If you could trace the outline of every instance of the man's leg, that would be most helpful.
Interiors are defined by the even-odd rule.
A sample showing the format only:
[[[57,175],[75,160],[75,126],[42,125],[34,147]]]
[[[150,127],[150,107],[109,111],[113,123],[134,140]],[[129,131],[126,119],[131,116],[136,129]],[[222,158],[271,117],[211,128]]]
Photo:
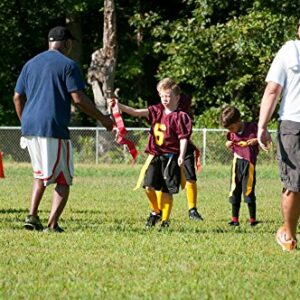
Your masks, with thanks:
[[[68,199],[70,187],[67,185],[57,184],[57,185],[53,193],[52,207],[51,210],[48,222],[48,227],[54,229],[58,224],[58,222],[59,218],[63,211]]]
[[[293,192],[286,190],[282,195],[282,212],[284,220],[284,224],[286,232],[286,239],[288,240],[292,239],[296,239],[296,236],[297,226],[300,214],[300,192]]]
[[[43,196],[44,192],[46,188],[44,185],[43,180],[35,178],[33,182],[33,186],[32,190],[31,201],[29,212],[29,214],[26,218],[24,224],[25,229],[30,230],[36,230],[40,231],[43,230],[43,225],[42,225],[38,216],[38,211],[39,205]]]
[[[29,214],[36,217],[38,214],[38,208],[39,206],[45,190],[46,188],[44,185],[43,180],[34,178],[31,198],[31,204]]]

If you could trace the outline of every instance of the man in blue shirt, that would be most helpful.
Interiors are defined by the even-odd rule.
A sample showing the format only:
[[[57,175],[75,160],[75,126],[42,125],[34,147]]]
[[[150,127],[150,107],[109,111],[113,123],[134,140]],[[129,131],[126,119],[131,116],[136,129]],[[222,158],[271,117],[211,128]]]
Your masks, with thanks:
[[[48,221],[48,231],[62,232],[63,230],[58,224],[58,220],[67,202],[69,194],[69,188],[72,183],[73,171],[73,162],[72,147],[68,127],[70,122],[71,108],[71,102],[85,113],[101,122],[108,130],[112,129],[113,121],[96,109],[95,105],[84,93],[85,84],[80,70],[76,63],[67,57],[71,50],[73,37],[69,30],[64,27],[58,26],[50,30],[48,35],[49,49],[35,56],[24,65],[15,87],[14,102],[17,114],[21,122],[22,132],[22,145],[28,148],[34,173],[34,181],[29,214],[25,220],[25,228],[31,230],[44,230],[38,216],[38,208],[46,187],[52,183],[57,183],[53,196],[52,207]]]

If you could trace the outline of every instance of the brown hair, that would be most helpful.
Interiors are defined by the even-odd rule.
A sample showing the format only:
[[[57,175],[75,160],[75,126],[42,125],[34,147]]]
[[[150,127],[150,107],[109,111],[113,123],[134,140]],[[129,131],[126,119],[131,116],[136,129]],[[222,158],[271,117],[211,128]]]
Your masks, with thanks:
[[[179,95],[181,94],[181,90],[180,88],[173,79],[169,78],[165,78],[158,82],[158,83],[156,87],[159,93],[162,90],[164,90],[168,89],[172,91],[175,95]]]
[[[224,127],[226,128],[232,124],[237,122],[240,121],[240,112],[236,107],[232,106],[226,106],[222,111],[220,117],[220,124]]]

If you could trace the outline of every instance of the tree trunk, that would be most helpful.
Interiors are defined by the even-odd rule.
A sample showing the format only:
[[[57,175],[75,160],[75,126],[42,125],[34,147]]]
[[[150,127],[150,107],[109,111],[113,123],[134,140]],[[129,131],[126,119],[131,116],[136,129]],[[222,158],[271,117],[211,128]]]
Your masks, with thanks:
[[[103,113],[107,113],[106,106],[106,99],[112,95],[114,91],[114,84],[117,54],[116,27],[116,14],[115,9],[114,0],[104,0],[104,16],[103,39],[103,48],[98,49],[92,54],[92,58],[90,67],[88,71],[88,82],[92,87],[95,103],[98,109]]]

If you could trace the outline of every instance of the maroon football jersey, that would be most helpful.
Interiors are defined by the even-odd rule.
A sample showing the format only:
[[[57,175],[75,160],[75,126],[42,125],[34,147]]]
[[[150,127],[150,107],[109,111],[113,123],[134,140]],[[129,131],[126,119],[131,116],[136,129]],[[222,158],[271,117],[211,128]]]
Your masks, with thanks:
[[[244,122],[244,129],[242,133],[236,133],[228,132],[227,134],[227,138],[228,140],[234,142],[233,146],[232,151],[244,159],[249,161],[255,165],[257,157],[259,150],[258,144],[254,146],[249,146],[243,147],[238,145],[238,143],[242,141],[246,141],[250,139],[257,138],[257,123],[253,122]]]
[[[192,131],[192,123],[191,119],[188,114],[182,111],[178,110],[172,112],[168,114],[165,114],[163,105],[153,105],[148,108],[149,112],[149,122],[151,125],[147,147],[145,152],[151,154],[156,155],[160,155],[169,153],[180,154],[180,139],[189,139],[191,135]]]

